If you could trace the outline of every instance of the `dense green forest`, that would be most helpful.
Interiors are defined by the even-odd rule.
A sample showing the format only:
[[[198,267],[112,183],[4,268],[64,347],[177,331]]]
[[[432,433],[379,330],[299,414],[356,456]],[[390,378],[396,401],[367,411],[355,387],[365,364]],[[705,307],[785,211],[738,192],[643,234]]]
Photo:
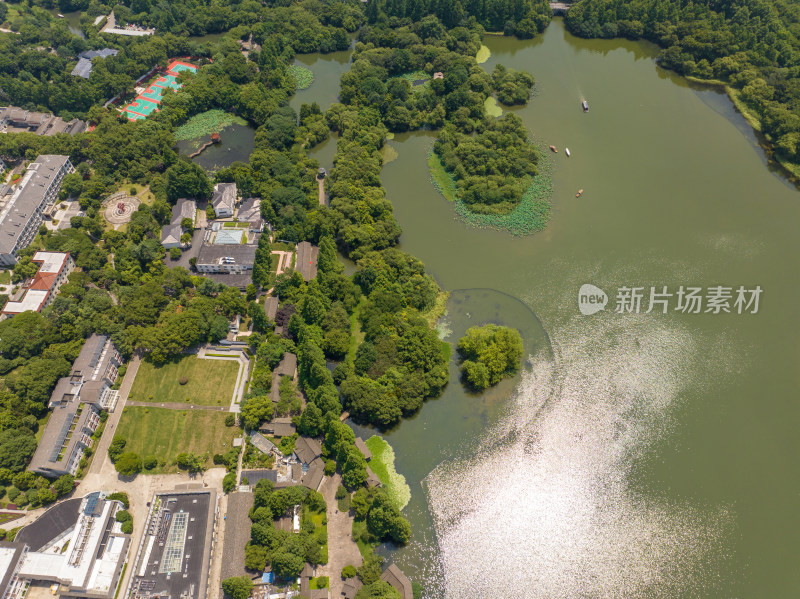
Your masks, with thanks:
[[[719,80],[727,83],[732,98],[774,145],[777,157],[800,174],[800,36],[800,5],[787,0],[709,0],[697,2],[673,0],[580,0],[567,12],[566,25],[574,34],[586,37],[623,37],[652,40],[663,48],[659,57],[660,64],[681,74],[705,80]]]

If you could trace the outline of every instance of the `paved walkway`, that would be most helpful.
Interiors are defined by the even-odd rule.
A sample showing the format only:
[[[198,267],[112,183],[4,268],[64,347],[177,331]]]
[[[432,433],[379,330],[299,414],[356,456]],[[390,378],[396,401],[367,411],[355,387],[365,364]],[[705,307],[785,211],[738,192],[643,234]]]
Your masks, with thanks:
[[[114,435],[128,398],[141,362],[141,357],[135,354],[128,364],[125,376],[119,390],[119,397],[114,411],[109,416],[106,422],[104,432],[99,442],[94,448],[94,458],[90,467],[87,477],[92,474],[96,474],[102,471],[110,469],[116,473],[113,465],[108,457],[108,450]]]
[[[291,268],[291,258],[294,252],[288,251],[283,251],[275,250],[270,253],[278,256],[278,262],[276,271],[276,275],[279,275]]]
[[[125,405],[136,407],[155,407],[176,410],[184,410],[189,409],[196,410],[219,411],[227,411],[228,407],[216,406],[191,405],[183,403],[165,403],[151,402],[129,401]]]
[[[324,187],[324,183],[325,179],[318,178],[317,181],[318,181],[319,199],[319,203],[322,207],[326,205],[326,195]]]
[[[329,576],[330,586],[330,597],[335,598],[341,597],[343,586],[341,571],[346,565],[361,566],[363,560],[357,545],[352,539],[352,530],[353,518],[347,513],[338,511],[338,503],[335,497],[336,490],[341,482],[341,477],[338,473],[331,477],[325,477],[322,486],[321,491],[327,504],[328,563],[317,568],[317,575]]]

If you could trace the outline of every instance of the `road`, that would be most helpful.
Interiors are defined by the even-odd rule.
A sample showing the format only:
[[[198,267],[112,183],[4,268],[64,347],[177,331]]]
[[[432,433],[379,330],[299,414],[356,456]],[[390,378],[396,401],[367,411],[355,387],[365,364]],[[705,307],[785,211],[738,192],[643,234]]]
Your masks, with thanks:
[[[341,477],[338,473],[331,477],[325,477],[321,490],[327,504],[328,564],[318,568],[318,575],[324,575],[329,577],[330,585],[330,597],[336,598],[341,597],[343,582],[341,575],[342,570],[346,565],[360,566],[363,560],[357,545],[352,539],[352,527],[353,519],[349,513],[339,511],[335,493],[341,481]]]

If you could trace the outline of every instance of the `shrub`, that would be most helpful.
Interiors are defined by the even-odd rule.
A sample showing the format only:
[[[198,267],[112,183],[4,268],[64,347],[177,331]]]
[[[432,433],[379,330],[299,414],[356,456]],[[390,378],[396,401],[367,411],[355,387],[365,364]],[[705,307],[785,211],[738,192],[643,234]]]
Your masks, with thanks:
[[[184,376],[179,379],[179,384],[182,385],[186,385],[188,382],[188,378]]]
[[[17,498],[21,495],[21,491],[17,488],[13,486],[7,489],[7,491],[9,499],[11,502],[16,502]]]
[[[129,511],[125,510],[120,510],[116,513],[115,518],[117,522],[126,522],[132,520],[132,516]]]
[[[343,485],[339,484],[339,485],[335,493],[335,498],[338,500],[343,499],[348,495],[347,491]]]
[[[222,481],[223,490],[226,494],[231,492],[235,488],[236,484],[236,472],[228,472],[224,477]]]
[[[226,460],[224,455],[222,454],[214,454],[213,459],[213,463],[216,465],[222,465],[226,464]]]
[[[233,413],[229,413],[225,418],[225,419],[224,423],[226,427],[231,427],[235,425],[235,416]]]
[[[341,574],[342,578],[354,578],[356,575],[356,570],[355,566],[351,565],[346,565],[342,570]]]
[[[112,441],[109,447],[108,452],[109,457],[113,464],[122,454],[127,442],[125,438],[117,436],[115,436]]]
[[[133,524],[132,520],[128,520],[130,521],[123,522],[121,526],[121,532],[125,534],[132,534],[133,530]]]
[[[335,473],[336,469],[336,462],[333,460],[325,460],[324,475],[331,476]]]
[[[130,187],[129,191],[129,195],[132,196],[136,196],[137,194],[137,189],[134,187]]]
[[[133,452],[125,452],[120,455],[115,463],[115,465],[117,472],[124,476],[132,476],[138,473],[142,467],[142,460],[140,456]]]
[[[129,508],[130,504],[128,496],[126,492],[115,492],[110,494],[105,498],[108,500],[115,500],[121,502],[125,509]]]
[[[151,470],[157,467],[158,461],[156,457],[152,455],[149,455],[144,458],[143,462],[143,466],[145,470]]]

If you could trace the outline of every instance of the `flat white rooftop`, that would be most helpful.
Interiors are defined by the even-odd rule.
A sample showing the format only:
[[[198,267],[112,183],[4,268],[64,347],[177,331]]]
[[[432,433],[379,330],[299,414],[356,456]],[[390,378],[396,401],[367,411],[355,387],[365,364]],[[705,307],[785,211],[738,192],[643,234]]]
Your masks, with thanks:
[[[42,304],[46,299],[49,292],[42,290],[33,290],[29,289],[20,301],[8,302],[3,309],[3,313],[8,313],[17,314],[26,311],[38,311]]]
[[[32,261],[37,262],[42,262],[38,272],[41,273],[52,273],[56,274],[61,271],[67,258],[68,254],[63,252],[51,252],[37,251],[32,258]]]

